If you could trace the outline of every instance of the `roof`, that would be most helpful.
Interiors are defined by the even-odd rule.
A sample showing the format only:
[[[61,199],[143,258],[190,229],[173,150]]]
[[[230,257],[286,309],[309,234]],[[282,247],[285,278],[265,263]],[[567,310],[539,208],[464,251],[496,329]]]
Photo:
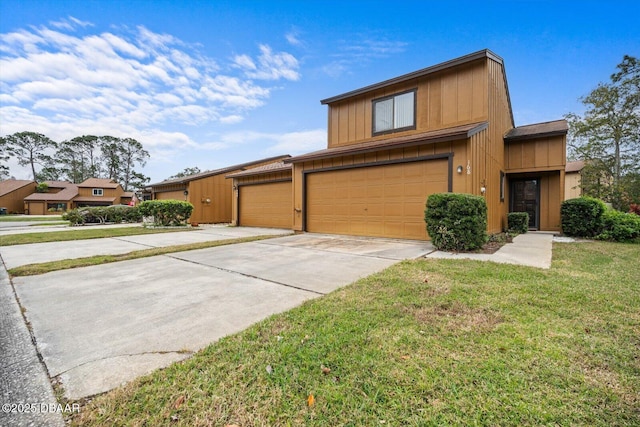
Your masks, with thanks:
[[[216,175],[228,173],[240,169],[244,170],[246,168],[261,163],[279,160],[291,156],[287,155],[281,155],[268,158],[257,160],[214,170],[202,172],[184,177],[169,179],[156,183],[147,185],[147,188],[160,186],[180,184],[185,184],[191,181]]]
[[[110,188],[115,189],[120,185],[111,179],[93,178],[89,178],[84,181],[78,185],[78,187],[85,188]]]
[[[35,188],[35,181],[29,180],[19,180],[12,179],[8,180],[0,181],[0,196],[3,196],[12,192],[16,190],[31,184],[34,184]]]
[[[235,178],[240,177],[257,175],[269,173],[274,173],[284,171],[290,171],[292,168],[292,164],[288,163],[284,163],[284,161],[279,161],[277,162],[271,163],[253,168],[247,170],[234,173],[226,176],[228,178]]]
[[[28,196],[23,200],[28,201],[70,201],[78,195],[78,186],[75,184],[67,182],[51,181],[58,184],[49,187],[58,188],[60,184],[65,184],[63,189],[56,193],[34,193]]]
[[[72,200],[75,202],[114,202],[116,199],[116,197],[103,197],[87,196],[83,196],[81,197],[76,197]]]
[[[134,198],[132,197],[136,194],[133,192],[125,192],[119,197],[124,198]]]
[[[425,68],[371,85],[322,100],[321,101],[322,104],[328,104],[368,92],[413,79],[421,77],[465,64],[483,58],[489,58],[503,65],[503,59],[488,49],[484,49],[464,56],[447,61]]]
[[[584,167],[586,162],[581,160],[579,161],[566,162],[565,172],[568,173],[577,172],[581,171]]]
[[[566,135],[568,131],[568,124],[566,120],[563,119],[554,121],[539,123],[517,127],[510,130],[504,137],[505,141],[521,140],[544,137],[562,135]]]
[[[404,136],[372,141],[356,144],[325,149],[283,160],[286,163],[295,163],[310,160],[340,156],[345,155],[359,154],[387,149],[435,143],[469,138],[479,132],[487,128],[488,122],[482,122],[469,124]]]
[[[68,181],[44,181],[43,183],[47,185],[50,188],[65,188],[71,184],[74,185],[78,185],[72,183]]]

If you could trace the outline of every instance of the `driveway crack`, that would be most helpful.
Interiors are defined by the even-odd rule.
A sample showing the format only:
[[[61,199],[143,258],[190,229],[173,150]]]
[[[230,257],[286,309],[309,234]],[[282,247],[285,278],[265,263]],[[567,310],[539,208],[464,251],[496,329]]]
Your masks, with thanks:
[[[237,274],[245,277],[259,280],[290,288],[307,292],[322,296],[327,294],[326,293],[307,289],[302,287],[296,286],[281,282],[241,272],[212,265],[177,257],[167,254],[166,256],[173,259],[207,267],[234,274]]]

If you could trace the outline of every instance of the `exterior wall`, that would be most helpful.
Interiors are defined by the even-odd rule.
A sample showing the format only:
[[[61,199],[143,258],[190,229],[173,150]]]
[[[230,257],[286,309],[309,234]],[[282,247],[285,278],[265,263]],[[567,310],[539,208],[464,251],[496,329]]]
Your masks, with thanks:
[[[505,203],[508,208],[510,205],[510,181],[514,179],[535,178],[539,178],[539,207],[540,217],[539,230],[544,231],[561,231],[561,219],[560,210],[563,199],[562,195],[564,188],[560,185],[562,171],[554,171],[550,172],[525,173],[521,174],[510,174],[507,184],[507,189],[505,197]],[[506,222],[503,227],[506,228]]]
[[[470,123],[481,122],[487,120],[488,99],[487,95],[487,59],[481,59],[468,64],[387,87],[352,98],[330,104],[328,114],[328,148],[349,145],[371,140],[376,140],[399,136],[408,135]],[[372,100],[411,89],[416,89],[416,129],[372,137]]]
[[[582,195],[581,180],[581,176],[580,172],[571,172],[565,174],[565,200],[579,197]]]
[[[232,183],[231,180],[226,180],[224,174],[220,174],[196,180],[189,182],[188,191],[189,191],[188,200],[195,207],[190,218],[190,222],[209,223],[222,223],[231,222]]]
[[[119,184],[116,188],[92,187],[78,187],[78,197],[95,197],[97,201],[101,197],[108,198],[116,198],[116,200],[119,200],[121,196],[124,192],[123,188]],[[103,196],[93,196],[93,188],[103,188]]]
[[[313,170],[354,165],[373,164],[384,162],[444,154],[452,154],[452,191],[457,192],[466,192],[471,186],[471,175],[467,175],[465,171],[459,175],[456,171],[458,165],[466,165],[468,158],[468,145],[467,140],[455,141],[386,150],[363,154],[348,155],[334,158],[303,162],[294,164],[293,179],[293,188],[294,198],[293,202],[294,212],[293,230],[303,231],[304,203],[303,197],[304,187],[303,173]]]
[[[45,208],[45,202],[27,202],[26,204],[26,208],[28,211],[29,215],[45,215],[47,212]]]
[[[187,197],[184,194],[184,190],[178,190],[174,191],[160,192],[154,193],[154,199],[157,200],[176,200],[185,201]]]
[[[33,183],[17,189],[5,195],[0,197],[0,207],[3,207],[7,209],[7,213],[24,213],[24,198],[34,193],[36,188],[36,184],[34,181]]]
[[[292,181],[292,170],[273,173],[268,173],[257,175],[234,178],[232,184],[232,216],[231,225],[238,226],[238,209],[239,203],[238,199],[239,193],[237,189],[239,186],[271,182]],[[293,209],[292,211],[292,222],[293,220]]]

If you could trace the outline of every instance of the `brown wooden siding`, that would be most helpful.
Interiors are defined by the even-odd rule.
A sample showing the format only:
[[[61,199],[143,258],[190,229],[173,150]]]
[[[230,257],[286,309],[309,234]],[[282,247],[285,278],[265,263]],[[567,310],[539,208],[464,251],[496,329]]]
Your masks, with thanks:
[[[511,172],[521,172],[551,170],[564,170],[566,162],[566,136],[554,136],[543,138],[508,142],[505,146],[506,168]]]
[[[581,176],[580,172],[574,172],[570,173],[565,173],[565,200],[579,197],[582,195],[581,182]]]
[[[155,199],[158,200],[177,200],[184,201],[188,198],[184,195],[184,190],[177,190],[173,191],[161,192],[154,193]]]
[[[530,179],[537,178],[539,181],[539,192],[540,196],[539,201],[540,222],[538,228],[542,231],[561,231],[561,217],[560,210],[564,191],[562,183],[564,174],[564,171],[553,171],[549,172],[540,172],[511,174],[507,176],[507,190],[505,196],[505,203],[507,207],[510,206],[510,199],[511,195],[509,190],[511,180],[516,179]]]
[[[92,188],[86,187],[78,187],[78,197],[96,197],[96,200],[100,198],[97,196],[93,196],[93,189],[96,188],[96,189],[101,188],[103,189],[103,197],[108,198],[116,198],[116,202],[119,202],[120,198],[124,191],[119,184],[118,187],[114,189],[115,188],[91,187]]]
[[[24,213],[25,206],[24,202],[24,198],[34,193],[36,188],[35,182],[31,184],[26,185],[0,197],[0,207],[6,208],[8,213]]]
[[[487,119],[487,59],[482,59],[457,68],[411,80],[329,105],[328,148],[354,144],[365,141],[388,138],[390,136],[407,135],[469,123],[480,122]],[[372,137],[372,100],[412,89],[416,89],[416,129],[390,134]]]

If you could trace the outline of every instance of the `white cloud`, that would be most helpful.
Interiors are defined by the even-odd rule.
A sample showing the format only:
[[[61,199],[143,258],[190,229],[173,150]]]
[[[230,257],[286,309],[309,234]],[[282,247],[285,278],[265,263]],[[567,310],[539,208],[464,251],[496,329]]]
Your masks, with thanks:
[[[408,45],[406,42],[390,40],[384,37],[378,39],[367,36],[356,35],[341,40],[332,56],[333,60],[322,67],[324,73],[334,78],[338,77],[343,74],[349,73],[352,68],[376,60],[388,58],[396,54],[403,53]]]
[[[299,31],[295,28],[292,29],[292,30],[285,35],[287,42],[294,46],[303,46],[304,43],[301,40],[299,36]]]
[[[284,133],[273,133],[250,131],[231,132],[220,135],[215,141],[211,141],[208,146],[217,149],[227,148],[239,145],[249,145],[262,147],[261,151],[266,154],[288,154],[295,155],[326,148],[327,134],[325,129],[310,130]]]
[[[259,45],[260,53],[255,59],[246,54],[238,54],[229,63],[220,65],[212,58],[206,56],[199,47],[187,44],[169,34],[158,34],[142,26],[135,28],[114,27],[106,32],[100,32],[90,23],[71,17],[41,27],[0,34],[0,103],[0,134],[5,135],[23,131],[40,132],[59,142],[83,134],[110,135],[136,138],[154,155],[164,156],[183,147],[196,147],[200,144],[186,133],[217,124],[224,126],[242,122],[250,110],[263,106],[267,102],[273,88],[258,81],[295,80],[300,79],[298,59],[286,52],[274,52],[268,45]],[[219,147],[219,142],[204,141],[204,147]]]

